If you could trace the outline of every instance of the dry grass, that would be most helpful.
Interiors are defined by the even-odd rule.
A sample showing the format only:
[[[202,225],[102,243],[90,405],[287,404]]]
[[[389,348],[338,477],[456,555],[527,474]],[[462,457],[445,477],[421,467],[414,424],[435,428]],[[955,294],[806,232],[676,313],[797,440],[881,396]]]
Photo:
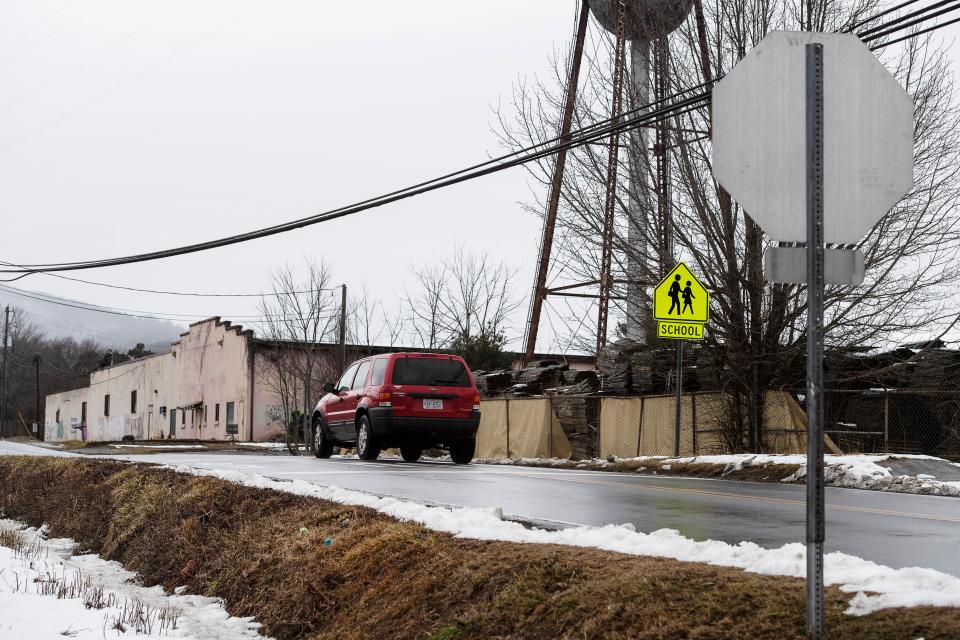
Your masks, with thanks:
[[[108,461],[16,458],[0,458],[0,507],[8,516],[36,525],[48,523],[52,535],[69,537],[141,574],[147,583],[188,587],[191,592],[224,598],[232,615],[255,616],[275,638],[424,638],[455,640],[498,638],[540,640],[611,638],[662,639],[803,638],[803,583],[796,579],[766,577],[732,569],[568,547],[461,540],[388,518],[372,511],[143,466]],[[843,615],[848,597],[833,588],[827,592],[830,638],[960,638],[960,610],[924,608],[884,611],[861,619]]]
[[[18,552],[26,545],[26,541],[22,532],[20,531],[8,529],[0,530],[0,546],[6,547]]]

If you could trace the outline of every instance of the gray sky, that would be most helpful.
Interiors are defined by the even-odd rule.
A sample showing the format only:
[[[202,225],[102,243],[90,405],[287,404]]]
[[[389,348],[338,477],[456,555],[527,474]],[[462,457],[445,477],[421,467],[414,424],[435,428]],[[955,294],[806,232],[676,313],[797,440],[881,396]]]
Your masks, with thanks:
[[[359,200],[470,164],[498,152],[492,110],[501,100],[508,105],[514,81],[548,73],[551,54],[566,49],[575,22],[575,1],[542,0],[309,2],[305,0],[33,0],[0,2],[0,259],[21,263],[57,262],[118,256],[191,243],[286,221]],[[76,273],[79,277],[136,287],[193,291],[258,291],[267,286],[270,269],[286,261],[298,264],[304,255],[327,259],[339,280],[367,288],[374,297],[389,303],[410,281],[410,265],[431,263],[459,242],[477,252],[489,252],[520,268],[519,294],[529,294],[540,231],[539,220],[523,212],[517,202],[529,198],[525,171],[518,169],[363,214],[263,240],[164,261]],[[254,300],[201,300],[112,291],[37,275],[17,285],[108,306],[157,312],[232,316],[256,314]],[[514,325],[521,334],[525,304]]]
[[[465,3],[440,0],[343,2],[256,0],[169,2],[118,0],[35,0],[0,4],[0,257],[18,263],[55,262],[114,256],[184,244],[261,227],[342,205],[482,160],[497,150],[491,110],[502,97],[506,103],[517,78],[546,72],[553,47],[565,47],[573,27],[574,3],[536,0]],[[521,268],[524,293],[535,261],[539,224],[516,204],[529,193],[522,169],[361,215],[264,240],[165,261],[78,273],[79,277],[139,287],[193,291],[260,291],[274,265],[310,255],[330,261],[340,281],[366,286],[377,298],[389,299],[408,282],[410,264],[432,262],[459,241],[475,251],[490,251]],[[115,307],[179,313],[235,315],[256,313],[254,300],[201,301],[106,290],[38,276],[19,282],[23,286]]]

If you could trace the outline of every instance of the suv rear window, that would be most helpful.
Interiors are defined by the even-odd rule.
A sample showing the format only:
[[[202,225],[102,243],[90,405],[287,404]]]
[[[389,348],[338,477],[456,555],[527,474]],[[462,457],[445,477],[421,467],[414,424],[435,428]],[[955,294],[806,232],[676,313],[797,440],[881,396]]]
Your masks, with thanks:
[[[470,387],[471,383],[466,367],[459,360],[432,358],[398,358],[393,365],[392,384],[399,385]]]

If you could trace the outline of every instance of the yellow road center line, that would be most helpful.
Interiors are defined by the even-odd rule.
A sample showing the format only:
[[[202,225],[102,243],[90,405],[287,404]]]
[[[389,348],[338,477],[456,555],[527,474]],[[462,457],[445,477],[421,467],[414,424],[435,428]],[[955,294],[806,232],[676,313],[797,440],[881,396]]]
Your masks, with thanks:
[[[801,500],[750,495],[708,490],[676,487],[660,486],[652,484],[628,482],[615,482],[603,480],[592,480],[581,478],[560,478],[543,474],[528,474],[517,472],[502,472],[503,474],[529,478],[554,479],[567,482],[647,489],[657,491],[729,498],[804,506],[806,501]],[[960,523],[960,517],[956,517],[902,512],[882,509],[842,505],[826,504],[827,508],[836,510],[930,520],[956,523]]]

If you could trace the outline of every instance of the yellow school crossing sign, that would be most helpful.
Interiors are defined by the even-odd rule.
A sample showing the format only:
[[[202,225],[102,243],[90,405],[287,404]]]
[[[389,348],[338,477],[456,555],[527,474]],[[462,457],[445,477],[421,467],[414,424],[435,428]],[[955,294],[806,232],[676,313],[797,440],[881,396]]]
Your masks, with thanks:
[[[658,326],[658,337],[670,339],[689,340],[702,340],[704,335],[704,326],[709,320],[710,294],[682,261],[655,287],[653,298],[653,314]]]

